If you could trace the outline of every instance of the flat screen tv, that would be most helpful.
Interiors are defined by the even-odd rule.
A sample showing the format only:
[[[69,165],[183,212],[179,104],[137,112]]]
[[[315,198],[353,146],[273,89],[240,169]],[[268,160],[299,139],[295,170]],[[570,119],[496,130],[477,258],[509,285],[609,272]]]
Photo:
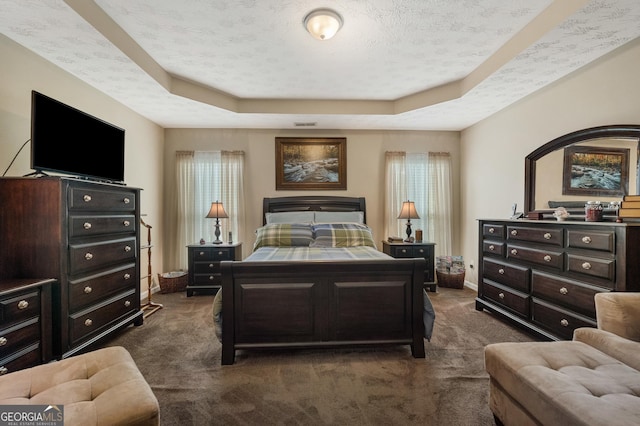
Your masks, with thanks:
[[[31,139],[31,167],[37,174],[51,172],[102,181],[122,184],[124,180],[124,151],[125,131],[120,128],[63,103],[32,90]]]

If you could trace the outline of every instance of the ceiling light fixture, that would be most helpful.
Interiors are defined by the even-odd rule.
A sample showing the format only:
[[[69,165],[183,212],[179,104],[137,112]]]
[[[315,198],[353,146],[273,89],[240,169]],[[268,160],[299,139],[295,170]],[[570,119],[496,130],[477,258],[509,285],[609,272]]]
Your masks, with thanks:
[[[333,37],[343,25],[343,21],[340,15],[331,9],[321,8],[323,9],[316,9],[310,12],[304,19],[304,25],[308,32],[315,38],[319,40],[327,40]]]

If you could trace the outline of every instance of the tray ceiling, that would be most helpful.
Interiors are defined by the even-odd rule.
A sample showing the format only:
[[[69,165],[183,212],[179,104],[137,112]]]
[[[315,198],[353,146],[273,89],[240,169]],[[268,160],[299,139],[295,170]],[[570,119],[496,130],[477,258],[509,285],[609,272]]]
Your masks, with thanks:
[[[293,128],[297,125],[326,129],[462,130],[588,64],[640,36],[640,3],[636,0],[453,0],[350,0],[322,2],[307,0],[51,0],[45,1],[3,0],[0,10],[1,33],[163,127],[260,128]],[[341,31],[331,40],[319,41],[309,36],[302,24],[305,15],[314,8],[330,6],[345,19]]]

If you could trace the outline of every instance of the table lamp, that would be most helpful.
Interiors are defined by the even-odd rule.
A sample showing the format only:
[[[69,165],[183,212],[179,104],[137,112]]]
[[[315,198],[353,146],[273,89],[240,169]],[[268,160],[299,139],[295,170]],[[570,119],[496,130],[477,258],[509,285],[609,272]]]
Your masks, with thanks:
[[[411,242],[411,221],[410,223],[411,218],[420,219],[415,208],[414,202],[407,201],[403,203],[400,214],[399,213],[398,219],[407,219],[406,230],[407,237],[403,242]]]
[[[222,242],[219,237],[220,237],[220,225],[219,218],[227,218],[229,217],[223,206],[222,202],[216,201],[211,204],[210,210],[206,216],[206,218],[215,218],[216,220],[215,226],[215,230],[214,234],[216,239],[211,243],[216,244],[221,244]]]

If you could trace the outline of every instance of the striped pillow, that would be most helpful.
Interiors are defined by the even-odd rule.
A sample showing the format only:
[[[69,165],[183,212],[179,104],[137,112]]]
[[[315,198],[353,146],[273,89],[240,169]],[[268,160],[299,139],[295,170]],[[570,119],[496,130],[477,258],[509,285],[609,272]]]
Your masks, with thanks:
[[[310,224],[292,224],[277,223],[266,225],[256,230],[256,240],[253,248],[254,252],[258,247],[277,246],[309,246],[313,241],[313,232]]]
[[[346,247],[365,246],[376,247],[371,230],[368,226],[354,223],[328,223],[324,224],[317,224],[313,225],[314,241],[310,247]]]

